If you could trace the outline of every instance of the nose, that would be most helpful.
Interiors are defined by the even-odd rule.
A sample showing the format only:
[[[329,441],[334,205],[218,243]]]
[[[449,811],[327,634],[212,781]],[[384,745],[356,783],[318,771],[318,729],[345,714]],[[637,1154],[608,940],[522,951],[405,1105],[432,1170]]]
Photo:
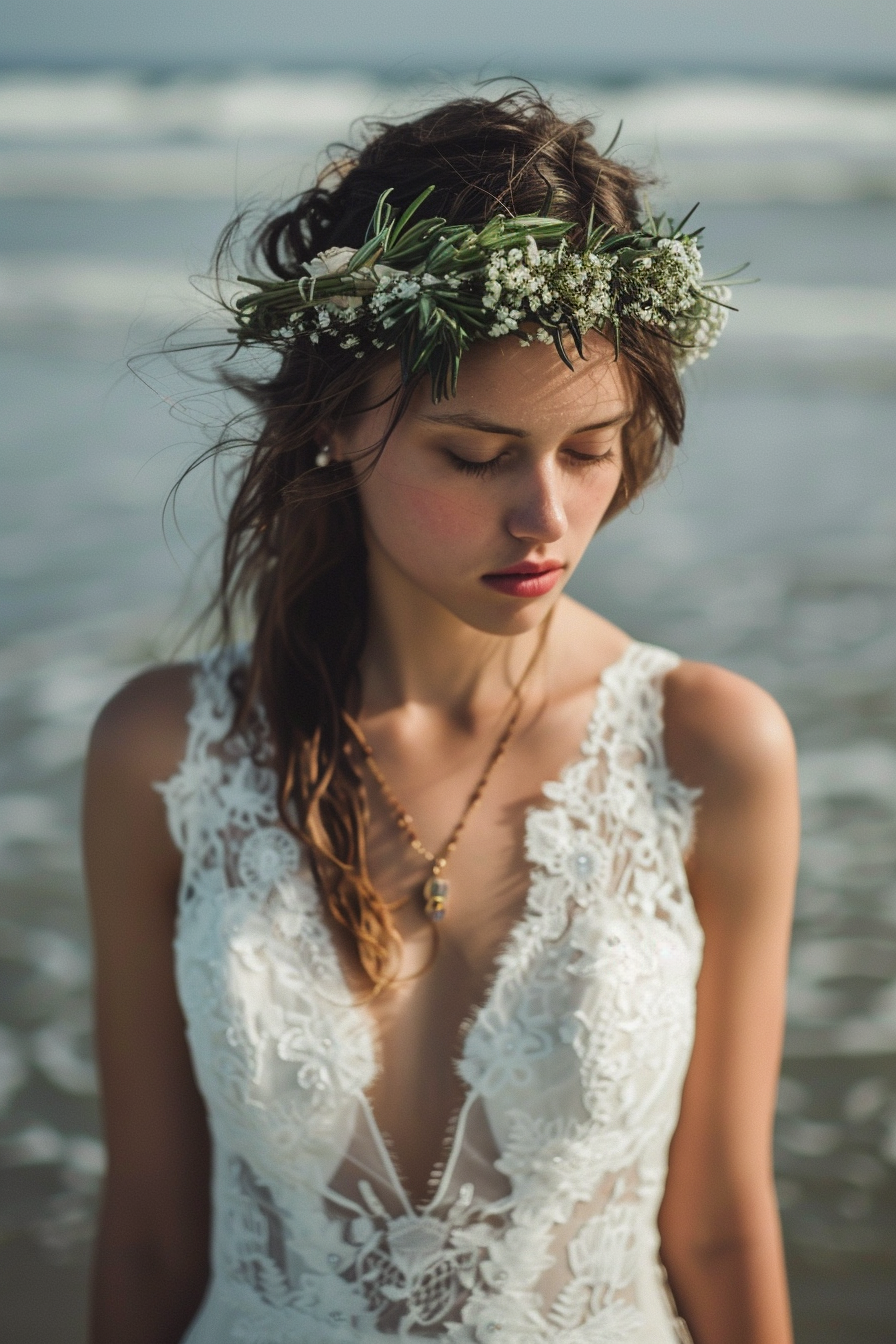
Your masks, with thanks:
[[[542,544],[558,541],[567,531],[567,517],[561,494],[561,485],[555,465],[550,459],[533,466],[520,484],[520,491],[507,516],[506,523],[509,532],[517,539]]]

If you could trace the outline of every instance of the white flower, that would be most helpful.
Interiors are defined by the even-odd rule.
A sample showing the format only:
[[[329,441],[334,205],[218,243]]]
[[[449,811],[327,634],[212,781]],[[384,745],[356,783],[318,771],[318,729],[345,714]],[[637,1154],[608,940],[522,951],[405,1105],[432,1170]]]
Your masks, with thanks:
[[[676,352],[676,363],[679,370],[685,369],[698,360],[706,358],[718,340],[727,322],[729,309],[725,305],[731,302],[731,290],[725,285],[708,285],[701,288],[702,299],[695,299],[692,309],[681,314],[669,326],[670,335],[681,347]]]
[[[313,279],[318,279],[346,274],[350,263],[356,253],[356,249],[345,247],[334,247],[325,250],[304,264],[307,272]],[[327,306],[342,311],[344,321],[353,320],[364,301],[362,297],[357,295],[333,295],[325,300]],[[374,276],[378,281],[389,280],[404,273],[395,268],[385,265],[376,265],[371,268],[363,267],[359,273],[368,276]]]
[[[320,253],[305,264],[305,269],[312,278],[317,279],[346,273],[348,265],[355,254],[355,249],[343,247],[334,247]],[[359,308],[363,301],[360,296],[338,295],[326,298],[326,304],[336,309],[349,310]],[[329,321],[320,323],[321,327],[329,325]]]
[[[345,247],[332,247],[318,254],[304,265],[308,275],[316,278],[344,273],[355,254],[356,249]]]

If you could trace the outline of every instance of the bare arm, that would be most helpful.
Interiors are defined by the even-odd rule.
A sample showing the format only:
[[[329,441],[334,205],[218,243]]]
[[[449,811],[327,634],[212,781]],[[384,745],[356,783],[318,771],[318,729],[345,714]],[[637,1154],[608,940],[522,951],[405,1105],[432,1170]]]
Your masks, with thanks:
[[[91,1344],[177,1344],[199,1305],[208,1276],[209,1142],[204,1108],[194,1080],[174,980],[172,947],[180,856],[168,832],[162,799],[150,786],[173,773],[184,749],[189,669],[174,667],[149,673],[126,686],[103,711],[92,736],[85,782],[84,827],[85,866],[94,926],[97,1043],[102,1082],[103,1112],[109,1159],[94,1266]]]
[[[698,985],[695,1047],[685,1085],[679,1124],[671,1146],[668,1184],[660,1216],[663,1257],[678,1305],[698,1344],[789,1344],[792,1339],[782,1247],[772,1173],[772,1125],[784,1021],[786,965],[797,862],[799,826],[795,754],[789,726],[777,705],[754,685],[718,668],[685,663],[667,678],[667,746],[671,767],[685,782],[703,788],[694,847],[687,869],[705,937],[704,961]]]

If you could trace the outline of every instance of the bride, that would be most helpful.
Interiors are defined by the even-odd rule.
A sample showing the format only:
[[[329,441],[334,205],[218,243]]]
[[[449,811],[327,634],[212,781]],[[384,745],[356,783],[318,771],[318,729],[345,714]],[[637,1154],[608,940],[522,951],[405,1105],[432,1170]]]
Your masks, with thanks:
[[[256,414],[223,539],[221,647],[193,664],[154,668],[130,683],[105,708],[93,733],[86,778],[85,851],[95,930],[98,1039],[109,1162],[94,1269],[93,1344],[369,1344],[388,1337],[538,1344],[783,1344],[792,1339],[770,1153],[798,826],[793,742],[783,713],[761,689],[731,673],[643,644],[563,593],[593,534],[656,477],[683,428],[680,368],[708,351],[721,329],[727,292],[703,281],[695,234],[639,215],[637,175],[590,144],[588,122],[566,122],[533,93],[452,101],[417,119],[385,126],[269,219],[257,238],[255,276],[232,308],[238,386]],[[234,642],[234,619],[251,609],[252,641]]]

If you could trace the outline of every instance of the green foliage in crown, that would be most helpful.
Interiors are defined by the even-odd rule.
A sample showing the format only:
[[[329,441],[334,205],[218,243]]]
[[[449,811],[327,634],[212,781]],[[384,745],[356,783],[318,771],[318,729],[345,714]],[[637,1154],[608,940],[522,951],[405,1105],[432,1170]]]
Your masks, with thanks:
[[[280,281],[239,277],[253,289],[235,300],[232,308],[239,344],[260,343],[286,350],[298,339],[332,340],[361,358],[372,351],[398,349],[404,381],[429,371],[434,401],[455,393],[461,356],[477,340],[517,333],[523,345],[535,340],[554,344],[560,357],[572,367],[564,341],[570,339],[581,356],[583,333],[593,328],[613,337],[618,352],[625,319],[641,322],[667,333],[679,368],[707,355],[725,326],[730,290],[703,277],[697,233],[683,231],[689,215],[676,226],[662,215],[624,233],[591,221],[583,248],[570,248],[566,238],[574,224],[544,216],[493,217],[479,232],[467,225],[448,225],[442,217],[413,219],[434,188],[429,187],[397,218],[385,191],[379,199],[365,242],[359,249],[331,248],[305,263],[306,276]]]

